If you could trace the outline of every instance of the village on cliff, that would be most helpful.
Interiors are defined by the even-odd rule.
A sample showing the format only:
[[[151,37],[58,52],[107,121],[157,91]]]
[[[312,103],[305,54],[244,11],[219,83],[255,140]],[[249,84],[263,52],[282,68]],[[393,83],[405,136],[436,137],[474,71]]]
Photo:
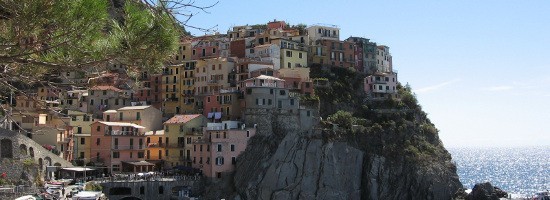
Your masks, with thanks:
[[[331,80],[310,78],[310,68],[346,68],[365,75],[363,87],[368,100],[384,99],[397,96],[397,73],[392,66],[392,58],[388,47],[361,37],[340,38],[340,28],[334,25],[301,25],[289,26],[283,21],[274,20],[266,24],[235,26],[225,34],[217,33],[195,37],[182,35],[178,51],[160,73],[130,71],[125,65],[116,62],[80,71],[59,71],[48,76],[59,80],[55,85],[47,82],[28,90],[15,92],[1,104],[8,113],[1,122],[1,128],[11,130],[31,139],[42,147],[33,149],[30,142],[24,143],[10,151],[4,146],[13,146],[9,138],[2,139],[2,157],[15,157],[15,151],[36,160],[46,179],[60,179],[64,175],[54,172],[63,167],[85,166],[84,170],[93,169],[87,176],[94,174],[101,178],[122,174],[138,174],[176,170],[199,174],[203,177],[214,181],[223,177],[233,171],[240,155],[247,147],[248,141],[256,134],[262,134],[264,128],[272,125],[269,121],[271,114],[290,116],[289,125],[304,130],[312,129],[320,120],[318,105],[303,103],[305,99],[315,99],[315,88],[331,84]],[[47,150],[71,164],[65,164],[37,156],[39,150]],[[188,192],[173,193],[155,189],[152,193],[162,198],[166,195],[188,195]],[[140,188],[130,193],[145,192]],[[183,186],[181,191],[192,190]]]

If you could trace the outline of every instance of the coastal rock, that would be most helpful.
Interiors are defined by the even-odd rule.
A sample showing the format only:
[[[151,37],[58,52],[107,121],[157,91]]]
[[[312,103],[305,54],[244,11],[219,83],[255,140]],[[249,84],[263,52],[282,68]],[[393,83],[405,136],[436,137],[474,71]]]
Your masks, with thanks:
[[[501,190],[500,188],[492,186],[493,185],[489,182],[485,182],[487,183],[479,183],[474,186],[471,193],[466,196],[466,200],[497,200],[500,198],[505,198],[509,195],[506,192]]]
[[[272,199],[451,199],[453,194],[461,185],[455,171],[447,168],[445,163],[434,163],[424,166],[418,166],[408,161],[405,155],[394,157],[387,157],[368,152],[346,142],[333,140],[323,137],[329,134],[288,133],[278,143],[277,136],[258,136],[252,140],[246,152],[239,158],[242,162],[237,163],[236,171],[233,179],[235,192],[231,194],[226,193],[213,196],[207,196],[207,198],[259,199],[263,200]]]

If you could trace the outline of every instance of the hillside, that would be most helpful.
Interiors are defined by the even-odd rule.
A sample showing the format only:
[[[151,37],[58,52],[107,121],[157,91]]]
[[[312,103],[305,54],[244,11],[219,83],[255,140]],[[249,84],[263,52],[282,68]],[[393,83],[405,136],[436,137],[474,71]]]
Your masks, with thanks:
[[[437,130],[424,113],[409,88],[399,86],[399,99],[389,99],[367,103],[362,94],[361,75],[339,68],[333,68],[329,71],[312,69],[312,77],[328,79],[330,83],[327,87],[315,89],[320,101],[320,116],[323,120],[318,128],[305,132],[281,129],[274,127],[271,133],[256,135],[251,141],[248,148],[239,158],[234,177],[212,186],[208,191],[209,198],[233,197],[239,199],[451,199],[455,191],[461,187],[456,171],[456,167],[451,161],[451,156],[443,146],[438,136]],[[339,124],[339,128],[333,128],[333,124]]]

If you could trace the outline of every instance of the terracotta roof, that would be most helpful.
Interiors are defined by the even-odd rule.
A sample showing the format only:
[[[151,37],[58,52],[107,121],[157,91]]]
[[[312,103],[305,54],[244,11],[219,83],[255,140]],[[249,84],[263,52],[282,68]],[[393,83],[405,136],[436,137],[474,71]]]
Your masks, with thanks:
[[[92,90],[111,90],[119,92],[122,92],[122,90],[113,86],[95,86],[89,89]]]
[[[166,124],[182,123],[186,123],[197,117],[201,116],[201,114],[195,114],[191,115],[176,115],[165,122],[163,123]]]

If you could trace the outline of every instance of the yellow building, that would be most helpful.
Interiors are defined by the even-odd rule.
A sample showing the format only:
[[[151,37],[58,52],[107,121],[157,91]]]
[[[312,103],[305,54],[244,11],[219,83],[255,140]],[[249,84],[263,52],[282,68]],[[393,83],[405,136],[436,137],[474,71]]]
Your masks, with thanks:
[[[183,165],[190,166],[191,149],[189,147],[193,139],[193,137],[202,137],[202,128],[206,126],[207,120],[205,116],[198,114],[191,115],[177,115],[168,120],[164,124],[164,132],[166,148],[164,158],[166,162],[166,166],[174,166]]]
[[[75,155],[74,153],[75,163],[78,165],[86,164],[92,160],[90,153],[91,133],[91,129],[90,125],[96,120],[92,118],[92,114],[88,114],[83,112],[69,110],[68,115],[71,119],[69,123],[73,130],[74,136],[74,147]]]
[[[156,131],[149,131],[145,133],[146,139],[146,149],[147,147],[146,154],[146,161],[150,162],[155,164],[157,169],[162,169],[164,166],[164,159],[165,161],[167,156],[168,156],[166,152],[167,142],[169,142],[169,140],[165,138],[164,130],[158,130]]]
[[[307,67],[308,65],[307,61],[308,55],[307,48],[301,43],[295,41],[283,39],[273,39],[270,43],[279,45],[281,49],[280,60],[281,58],[280,69],[290,68],[290,69]]]

